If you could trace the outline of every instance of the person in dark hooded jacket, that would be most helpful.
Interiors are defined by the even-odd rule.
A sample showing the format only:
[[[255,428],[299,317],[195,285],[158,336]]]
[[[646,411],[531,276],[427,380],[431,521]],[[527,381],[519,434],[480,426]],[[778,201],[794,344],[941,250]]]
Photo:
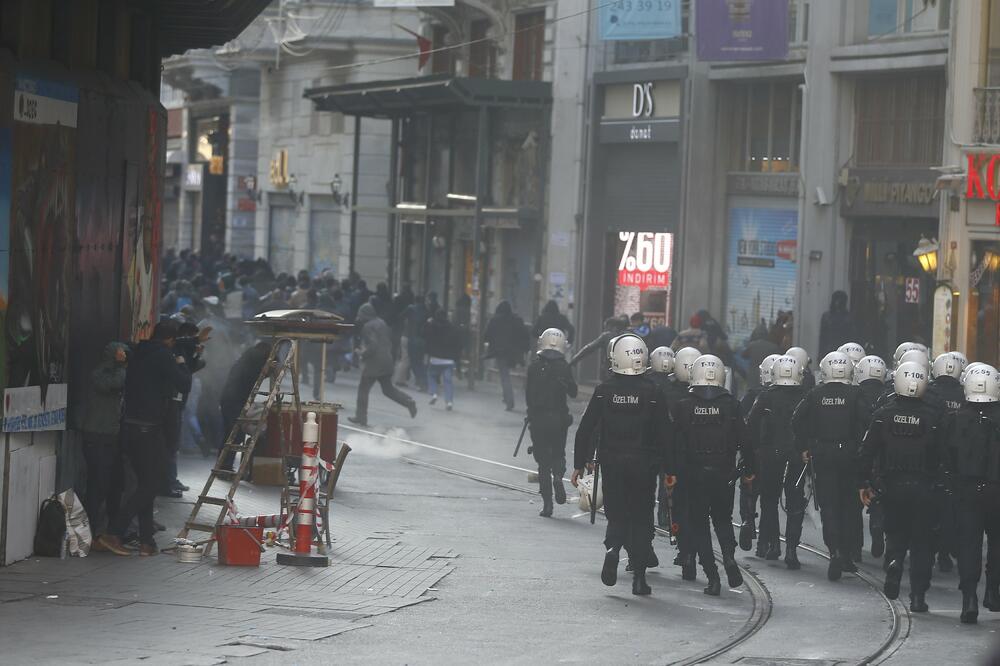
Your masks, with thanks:
[[[522,319],[514,314],[509,301],[503,300],[498,305],[486,328],[484,337],[487,345],[487,357],[495,359],[503,393],[503,398],[507,411],[512,411],[514,407],[514,398],[510,375],[511,369],[522,362],[528,346],[527,341],[528,336],[526,327]]]
[[[101,362],[90,374],[90,385],[80,425],[83,436],[83,451],[86,462],[87,478],[83,501],[94,535],[100,535],[104,532],[106,518],[117,511],[122,490],[122,469],[119,436],[123,390],[125,383],[128,346],[122,343],[110,342],[104,349]]]
[[[362,375],[358,390],[355,416],[349,417],[350,422],[360,425],[367,425],[368,407],[368,399],[371,388],[378,382],[385,396],[408,409],[412,418],[416,416],[417,408],[414,399],[395,387],[392,382],[394,363],[392,355],[392,346],[391,331],[387,323],[377,315],[375,308],[372,304],[366,303],[359,308],[355,325],[360,329],[360,354],[362,365]]]
[[[568,345],[572,345],[574,341],[575,329],[564,314],[560,312],[558,304],[555,300],[549,300],[543,308],[533,327],[533,334],[536,338],[542,335],[544,331],[550,328],[554,328],[560,330],[564,333]]]
[[[838,290],[833,292],[831,299],[830,309],[822,315],[820,326],[820,358],[831,352],[836,350],[842,345],[855,339],[855,329],[851,314],[848,309],[848,297],[845,291]]]

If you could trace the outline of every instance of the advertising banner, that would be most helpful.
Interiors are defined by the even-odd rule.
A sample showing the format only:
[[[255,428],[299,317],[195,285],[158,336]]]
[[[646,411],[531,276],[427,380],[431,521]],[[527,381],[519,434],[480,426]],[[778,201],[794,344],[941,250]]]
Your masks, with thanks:
[[[749,340],[754,329],[762,324],[769,329],[775,322],[780,312],[792,311],[795,303],[797,242],[797,211],[793,209],[753,208],[731,208],[728,251],[727,304],[725,318],[730,347],[737,351]]]
[[[697,0],[696,9],[697,57],[703,61],[742,61],[784,60],[788,57],[788,0]]]
[[[67,384],[49,384],[44,397],[40,386],[34,386],[6,389],[4,395],[3,432],[11,433],[16,432],[55,431],[66,430]]]
[[[602,40],[644,40],[673,38],[681,35],[681,14],[680,10],[681,0],[612,0],[601,5],[600,18],[600,35]]]

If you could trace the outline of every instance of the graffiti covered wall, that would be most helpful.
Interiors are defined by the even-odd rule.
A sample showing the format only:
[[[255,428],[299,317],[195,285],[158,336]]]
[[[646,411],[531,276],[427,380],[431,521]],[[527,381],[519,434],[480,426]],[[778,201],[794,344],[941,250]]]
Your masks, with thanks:
[[[8,386],[41,385],[43,396],[48,383],[64,381],[69,332],[69,286],[75,213],[76,133],[78,93],[74,86],[21,75],[15,80],[14,127],[12,143],[10,237],[9,296],[5,330],[8,358]]]

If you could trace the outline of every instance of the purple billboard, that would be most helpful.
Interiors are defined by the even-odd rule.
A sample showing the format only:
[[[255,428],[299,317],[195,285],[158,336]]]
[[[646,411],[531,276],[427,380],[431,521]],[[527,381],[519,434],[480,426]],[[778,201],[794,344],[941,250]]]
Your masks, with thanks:
[[[703,61],[746,61],[783,60],[787,58],[788,48],[788,0],[698,0],[696,7],[696,33],[698,58]]]

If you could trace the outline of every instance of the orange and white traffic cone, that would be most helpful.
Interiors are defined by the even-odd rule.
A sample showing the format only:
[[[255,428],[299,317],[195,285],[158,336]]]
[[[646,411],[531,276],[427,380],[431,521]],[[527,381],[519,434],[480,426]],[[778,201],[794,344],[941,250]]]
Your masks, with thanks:
[[[329,566],[329,558],[324,554],[313,554],[312,545],[317,512],[316,507],[316,490],[318,483],[318,468],[319,452],[318,435],[319,429],[315,412],[308,412],[302,429],[303,445],[299,474],[300,490],[296,518],[294,549],[292,553],[278,553],[277,564],[297,566],[322,567]]]

